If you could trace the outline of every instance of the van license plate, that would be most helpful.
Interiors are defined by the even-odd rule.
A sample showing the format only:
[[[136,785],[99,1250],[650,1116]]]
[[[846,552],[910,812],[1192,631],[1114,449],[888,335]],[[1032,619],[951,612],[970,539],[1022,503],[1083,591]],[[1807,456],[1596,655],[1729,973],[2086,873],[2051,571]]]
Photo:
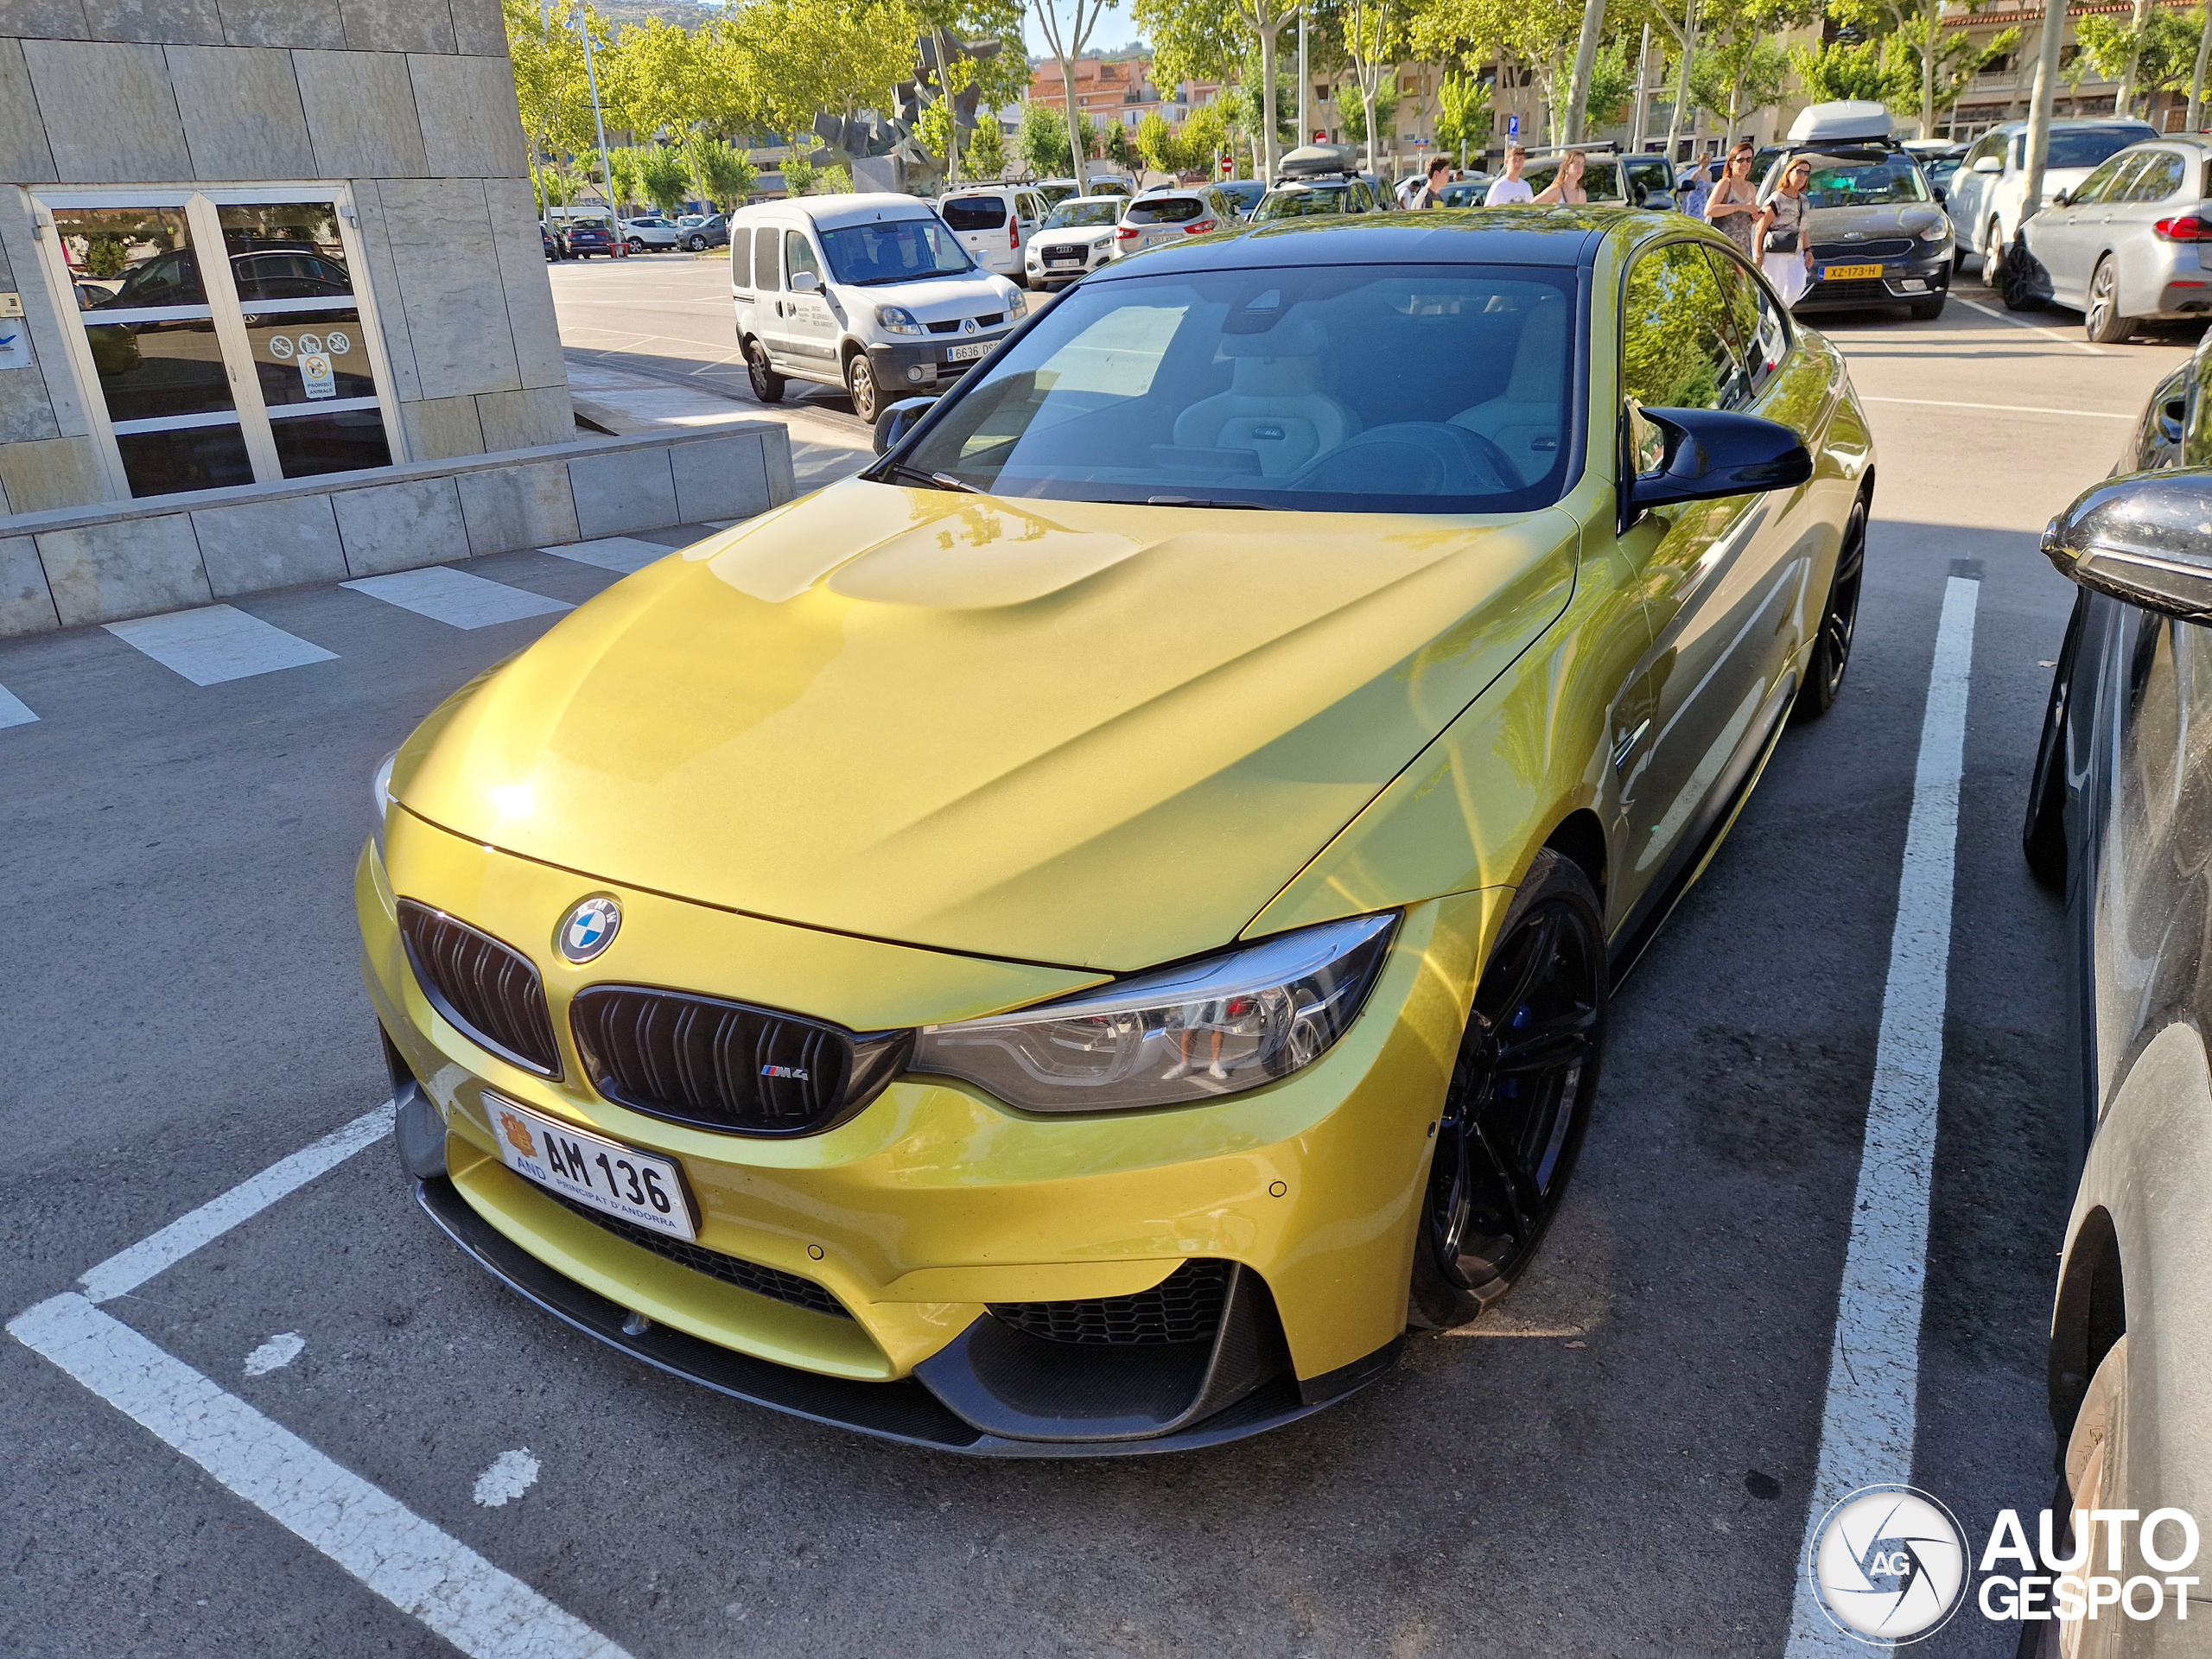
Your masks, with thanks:
[[[959,362],[976,360],[987,354],[995,341],[959,345],[948,347],[945,359],[949,362]]]
[[[1883,266],[1878,264],[1827,265],[1822,268],[1821,274],[1823,280],[1879,279],[1883,273]]]

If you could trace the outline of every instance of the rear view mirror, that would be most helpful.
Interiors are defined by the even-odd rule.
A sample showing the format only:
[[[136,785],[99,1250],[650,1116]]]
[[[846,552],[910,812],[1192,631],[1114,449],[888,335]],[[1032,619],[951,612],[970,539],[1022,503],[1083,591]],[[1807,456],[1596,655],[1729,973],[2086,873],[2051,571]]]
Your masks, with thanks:
[[[878,416],[874,429],[873,445],[874,454],[882,455],[902,441],[931,405],[934,400],[924,398],[908,398],[889,404]]]
[[[1639,416],[1655,429],[1660,442],[1656,465],[1630,478],[1622,493],[1624,528],[1644,511],[1668,505],[1792,487],[1812,478],[1814,461],[1795,430],[1781,423],[1740,414],[1704,409],[1650,408],[1627,411],[1631,424]],[[1624,448],[1628,455],[1649,454],[1649,445],[1636,443],[1631,428],[1631,442]]]
[[[2093,486],[2052,521],[2043,537],[2043,550],[2062,574],[2086,587],[2163,614],[2200,622],[2212,618],[2212,468],[2139,473]]]

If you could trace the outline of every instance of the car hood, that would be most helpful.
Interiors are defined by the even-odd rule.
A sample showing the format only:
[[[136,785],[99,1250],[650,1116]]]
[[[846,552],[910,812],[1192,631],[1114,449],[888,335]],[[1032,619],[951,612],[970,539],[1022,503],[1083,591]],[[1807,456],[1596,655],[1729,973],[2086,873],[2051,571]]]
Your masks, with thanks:
[[[454,699],[411,738],[394,773],[394,794],[411,812],[490,844],[594,878],[814,926],[994,957],[1127,971],[1231,940],[1295,874],[1561,612],[1573,588],[1576,527],[1556,509],[1515,518],[1310,514],[1015,501],[849,480],[647,568],[566,618],[532,648]]]
[[[1866,239],[1916,235],[1943,222],[1944,213],[1941,205],[1929,202],[1814,209],[1809,220],[1815,240],[1822,245],[1840,241],[1854,232]]]
[[[967,274],[871,286],[836,283],[833,296],[840,308],[896,306],[905,308],[920,322],[954,321],[1009,310],[1011,287],[1006,279],[978,269]]]
[[[1110,242],[1116,237],[1116,226],[1109,225],[1085,227],[1062,227],[1035,232],[1029,239],[1033,246],[1058,245],[1087,245],[1098,241]]]

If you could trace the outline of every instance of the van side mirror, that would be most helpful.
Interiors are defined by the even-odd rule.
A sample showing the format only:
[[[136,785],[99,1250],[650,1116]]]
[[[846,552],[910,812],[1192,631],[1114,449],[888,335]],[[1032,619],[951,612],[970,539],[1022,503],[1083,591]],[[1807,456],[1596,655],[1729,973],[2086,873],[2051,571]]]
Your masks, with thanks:
[[[798,271],[791,274],[789,279],[791,290],[797,293],[813,293],[820,288],[819,277],[814,273],[810,271]]]
[[[1976,174],[1989,175],[1999,175],[2004,170],[2001,158],[1994,156],[1985,156],[1976,160],[1972,165],[1971,170]]]
[[[2061,573],[2081,585],[2164,615],[2197,621],[2212,619],[2212,468],[2139,473],[2093,486],[2051,521],[2043,537],[2042,550]]]
[[[1705,409],[1647,408],[1624,411],[1630,428],[1624,454],[1655,463],[1630,478],[1621,492],[1623,528],[1647,510],[1669,505],[1793,487],[1812,478],[1814,461],[1796,431],[1781,423],[1751,416]],[[1656,431],[1639,434],[1634,425],[1639,417]]]
[[[873,442],[874,453],[880,456],[900,442],[932,406],[934,399],[909,397],[890,404],[878,416],[874,429]]]

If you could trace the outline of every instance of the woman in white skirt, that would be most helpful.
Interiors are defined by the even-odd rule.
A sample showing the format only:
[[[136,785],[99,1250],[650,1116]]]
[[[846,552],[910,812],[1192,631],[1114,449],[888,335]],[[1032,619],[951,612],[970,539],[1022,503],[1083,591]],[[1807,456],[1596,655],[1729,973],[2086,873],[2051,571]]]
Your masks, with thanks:
[[[1785,303],[1792,306],[1810,287],[1812,256],[1809,226],[1810,205],[1806,194],[1813,170],[1809,159],[1794,156],[1785,163],[1779,184],[1756,220],[1763,269]]]

